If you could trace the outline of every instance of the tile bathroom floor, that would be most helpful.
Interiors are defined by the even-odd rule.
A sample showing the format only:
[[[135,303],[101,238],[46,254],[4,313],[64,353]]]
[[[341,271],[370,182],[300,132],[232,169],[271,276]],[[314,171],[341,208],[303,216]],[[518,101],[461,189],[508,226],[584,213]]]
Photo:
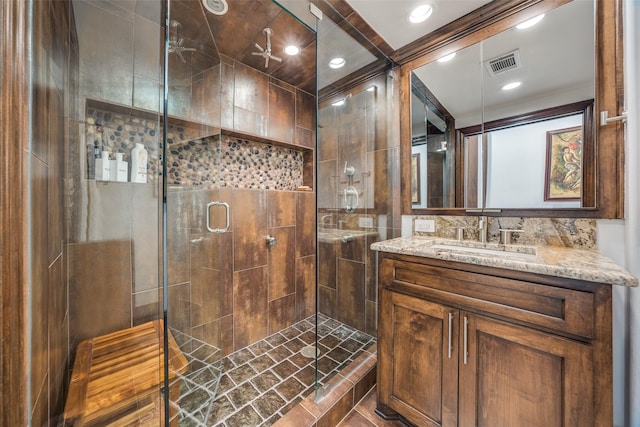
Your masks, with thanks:
[[[190,363],[189,373],[180,376],[181,386],[178,414],[180,426],[246,427],[269,426],[314,390],[315,374],[314,357],[307,357],[301,350],[315,342],[315,315],[299,322],[252,345],[220,359],[219,350],[174,331],[174,335]],[[375,343],[375,338],[335,320],[320,314],[318,318],[319,351],[318,370],[320,383],[325,383],[332,377]]]
[[[373,387],[368,393],[347,415],[336,427],[406,427],[406,424],[398,420],[385,420],[378,416],[375,412],[377,402],[376,397],[376,387]]]

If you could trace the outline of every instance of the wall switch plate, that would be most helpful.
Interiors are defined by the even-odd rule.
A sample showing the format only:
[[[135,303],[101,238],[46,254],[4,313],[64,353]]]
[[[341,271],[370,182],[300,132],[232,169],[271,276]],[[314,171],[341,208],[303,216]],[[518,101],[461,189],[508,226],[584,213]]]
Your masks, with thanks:
[[[416,219],[414,223],[414,228],[416,232],[435,232],[435,220],[424,220]]]
[[[369,217],[359,217],[359,227],[362,228],[373,228],[373,218]]]

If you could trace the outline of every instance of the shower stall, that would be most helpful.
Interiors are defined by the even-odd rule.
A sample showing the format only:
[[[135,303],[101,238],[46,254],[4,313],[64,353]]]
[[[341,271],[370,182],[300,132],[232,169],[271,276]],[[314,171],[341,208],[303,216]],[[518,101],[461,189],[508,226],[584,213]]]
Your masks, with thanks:
[[[204,425],[243,426],[272,425],[308,395],[319,401],[375,352],[377,304],[376,263],[369,244],[400,235],[398,141],[391,119],[395,107],[391,62],[326,0],[311,4],[296,0],[206,1],[36,0],[31,2],[31,142],[27,148],[31,185],[24,188],[30,198],[27,374],[26,403],[29,425],[58,424],[77,407],[86,405],[85,425],[100,425],[119,418],[134,425]],[[138,357],[152,370],[142,378],[126,378],[127,392],[109,394],[106,378],[118,372],[145,372]],[[163,390],[143,404],[138,397],[150,390]],[[101,345],[118,342],[113,358]],[[330,68],[328,62],[342,57],[344,68]],[[294,57],[283,50],[291,44],[300,50]],[[123,336],[132,348],[123,353]],[[143,344],[142,331],[154,339]]]

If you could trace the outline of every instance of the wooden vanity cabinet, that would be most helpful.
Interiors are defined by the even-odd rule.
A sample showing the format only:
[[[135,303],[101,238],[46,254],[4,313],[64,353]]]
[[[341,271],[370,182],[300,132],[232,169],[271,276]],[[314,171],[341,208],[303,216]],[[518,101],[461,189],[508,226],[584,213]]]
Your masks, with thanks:
[[[378,366],[378,413],[385,418],[401,418],[418,426],[598,426],[612,426],[611,286],[599,284],[432,259],[380,253],[379,270]]]

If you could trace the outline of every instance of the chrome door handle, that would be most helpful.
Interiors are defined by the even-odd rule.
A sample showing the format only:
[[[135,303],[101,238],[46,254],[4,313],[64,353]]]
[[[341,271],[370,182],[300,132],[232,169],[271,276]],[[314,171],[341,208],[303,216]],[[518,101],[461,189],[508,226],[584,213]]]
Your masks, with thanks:
[[[452,313],[448,313],[448,358],[451,359],[452,355],[452,329],[453,315]]]
[[[468,359],[468,320],[467,316],[464,316],[463,340],[463,362],[466,366]]]
[[[209,232],[219,233],[223,233],[229,230],[230,224],[230,209],[228,204],[224,202],[214,201],[216,202],[211,202],[206,205],[206,227]],[[211,228],[210,221],[210,209],[214,206],[223,206],[225,209],[225,214],[226,222],[224,228]]]

